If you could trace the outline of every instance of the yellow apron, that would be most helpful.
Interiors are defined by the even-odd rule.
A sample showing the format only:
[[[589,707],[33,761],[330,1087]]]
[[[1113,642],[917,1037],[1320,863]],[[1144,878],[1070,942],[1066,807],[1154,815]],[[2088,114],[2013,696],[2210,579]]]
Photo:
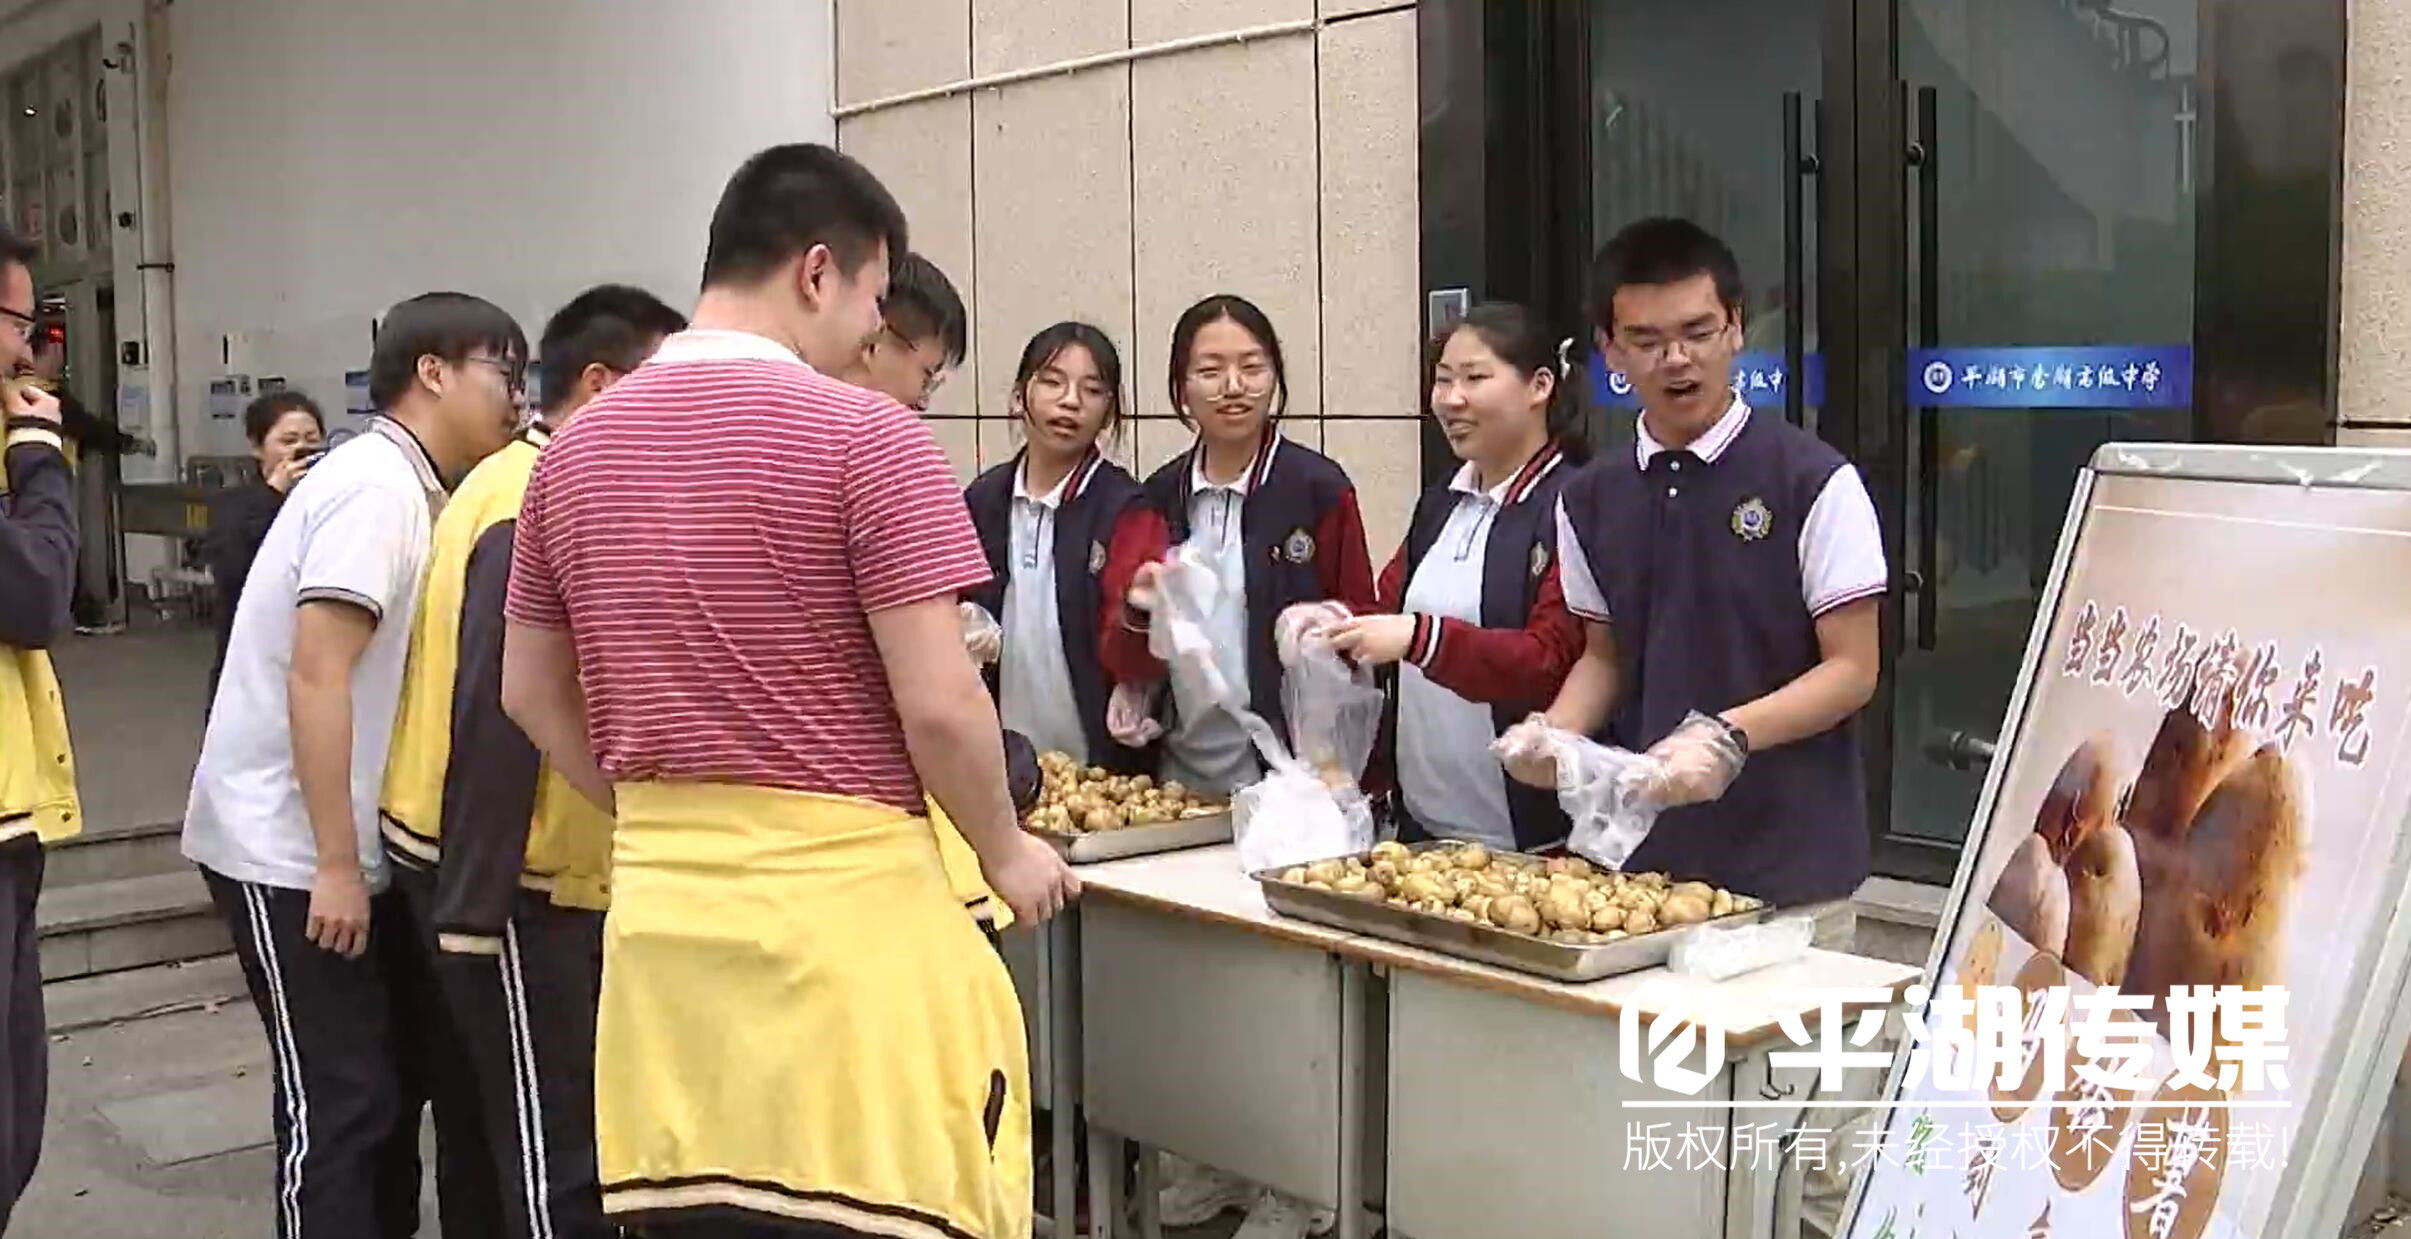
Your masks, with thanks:
[[[605,1210],[627,1225],[683,1210],[729,1208],[905,1239],[1020,1239],[1033,1224],[1027,1061],[1019,1004],[1001,962],[954,897],[928,821],[869,801],[751,787],[646,782],[620,785],[596,1056],[597,1143]]]
[[[1015,923],[1010,907],[995,897],[985,882],[976,853],[933,798],[927,798],[926,806],[950,887],[957,901],[993,930],[1002,931]]]

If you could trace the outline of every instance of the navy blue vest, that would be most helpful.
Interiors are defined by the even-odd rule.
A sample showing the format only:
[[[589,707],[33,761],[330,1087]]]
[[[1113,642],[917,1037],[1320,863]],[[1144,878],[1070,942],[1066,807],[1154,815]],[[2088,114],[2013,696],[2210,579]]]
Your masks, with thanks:
[[[1521,629],[1528,621],[1540,585],[1556,556],[1555,511],[1561,490],[1580,470],[1572,461],[1562,461],[1519,499],[1507,504],[1493,520],[1485,541],[1480,619],[1483,628]],[[1553,792],[1506,779],[1506,793],[1517,849],[1534,852],[1563,843],[1571,827]],[[1421,562],[1438,538],[1461,497],[1444,482],[1427,490],[1418,501],[1407,534],[1405,588],[1410,588]],[[1541,701],[1492,704],[1494,727],[1499,733],[1551,702]],[[1396,800],[1402,840],[1415,843],[1431,836],[1407,812],[1402,789]],[[1399,697],[1392,673],[1384,732],[1394,742]],[[1558,449],[1553,445],[1544,452],[1554,455]]]
[[[1325,518],[1352,487],[1347,475],[1334,461],[1294,441],[1282,440],[1242,503],[1241,527],[1245,553],[1248,623],[1247,662],[1251,709],[1285,738],[1289,735],[1282,699],[1283,672],[1272,635],[1279,612],[1296,603],[1325,600],[1331,595],[1322,582],[1318,560],[1332,550],[1317,545]],[[1194,446],[1152,473],[1145,483],[1146,498],[1167,521],[1172,544],[1184,543],[1189,536]],[[1172,695],[1164,694],[1167,712]]]
[[[1138,482],[1113,462],[1092,455],[1055,515],[1054,578],[1065,656],[1091,762],[1123,774],[1152,771],[1152,755],[1114,743],[1105,727],[1105,713],[1110,690],[1097,651],[1103,603],[1098,579],[1117,519],[1128,505],[1143,498]],[[963,495],[992,571],[991,582],[965,596],[1002,622],[1011,578],[1011,532],[1014,480],[1023,458],[1019,455],[980,474]],[[985,673],[992,696],[998,691],[997,669],[991,666]]]
[[[1619,701],[1607,728],[1607,741],[1637,751],[1662,738],[1694,710],[1712,714],[1775,691],[1821,662],[1821,650],[1803,596],[1798,550],[1803,524],[1828,479],[1848,463],[1831,445],[1775,416],[1759,412],[1714,463],[1685,450],[1660,452],[1643,471],[1628,445],[1586,469],[1564,487],[1563,503],[1606,602],[1619,661]],[[1850,897],[1868,874],[1870,848],[1854,720],[1819,735],[1753,754],[1721,801],[1668,811],[1627,866],[1699,879],[1782,905]]]

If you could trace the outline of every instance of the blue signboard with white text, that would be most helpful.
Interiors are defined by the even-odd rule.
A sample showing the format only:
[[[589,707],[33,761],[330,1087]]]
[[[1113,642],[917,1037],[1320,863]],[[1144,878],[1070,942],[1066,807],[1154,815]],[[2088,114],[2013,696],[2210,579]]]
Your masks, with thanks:
[[[1911,408],[2078,409],[2184,408],[2191,401],[2191,349],[2182,345],[2103,345],[2095,346],[1989,347],[1921,349],[1910,352],[1905,378],[1907,403]],[[1781,408],[1788,379],[1781,355],[1743,352],[1734,359],[1732,383],[1755,408]],[[1593,403],[1606,408],[1633,408],[1639,403],[1629,380],[1594,353],[1588,366]],[[1805,356],[1805,405],[1820,406],[1825,398],[1822,356],[1812,353]]]
[[[1744,399],[1757,408],[1781,408],[1788,379],[1783,358],[1778,354],[1747,352],[1736,355],[1733,365],[1732,383]],[[1605,408],[1634,408],[1639,403],[1629,380],[1622,373],[1609,370],[1602,356],[1594,352],[1590,360],[1589,372],[1594,403]],[[1803,358],[1806,375],[1805,403],[1810,406],[1821,405],[1824,394],[1822,356],[1812,353]]]
[[[2180,345],[2070,346],[1924,349],[1911,352],[1908,369],[1908,404],[1913,407],[2036,409],[2121,409],[2186,407],[2191,397],[2191,348]]]

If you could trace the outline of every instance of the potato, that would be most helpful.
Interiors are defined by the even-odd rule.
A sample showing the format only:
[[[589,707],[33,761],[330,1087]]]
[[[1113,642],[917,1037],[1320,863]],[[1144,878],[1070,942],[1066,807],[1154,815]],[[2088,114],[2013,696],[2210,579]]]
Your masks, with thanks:
[[[2133,840],[2124,827],[2113,823],[2098,825],[2080,838],[2064,869],[2069,891],[2069,919],[2064,960],[2068,968],[2101,986],[2118,986],[2124,977],[2133,947],[2140,911],[2140,880]]]
[[[2065,949],[2069,909],[2068,885],[2064,873],[2051,863],[2048,844],[2040,835],[2030,835],[2020,843],[1992,887],[1987,906],[2038,950],[2057,959]]]
[[[1487,923],[1492,899],[1488,895],[1476,894],[1469,897],[1459,904],[1459,908],[1472,913],[1477,921]]]
[[[1352,889],[1345,888],[1345,883],[1350,880],[1343,880],[1341,893],[1369,902],[1382,902],[1388,898],[1388,891],[1380,884],[1368,881],[1362,881]]]
[[[2262,987],[2283,984],[2283,936],[2295,883],[2303,867],[2305,806],[2301,785],[2283,754],[2272,745],[2261,749],[2223,779],[2174,838],[2134,833],[2141,910],[2123,989],[2163,999],[2175,985]],[[2166,1002],[2157,1002],[2151,1014],[2166,1032]]]
[[[1331,882],[1319,879],[1310,879],[1306,885],[1311,889],[1331,891],[1335,888]]]
[[[1130,784],[1133,790],[1142,793],[1153,793],[1157,790],[1152,776],[1141,774],[1131,777]]]
[[[1486,873],[1476,885],[1476,893],[1492,898],[1499,898],[1516,892],[1511,882],[1500,877],[1493,873]]]
[[[1675,884],[1668,891],[1669,896],[1678,895],[1691,895],[1706,903],[1712,903],[1717,893],[1716,888],[1707,883],[1694,881]]]
[[[1127,823],[1121,810],[1109,807],[1097,807],[1091,809],[1085,816],[1086,829],[1093,832],[1122,829]]]
[[[1709,915],[1709,903],[1696,894],[1678,891],[1665,899],[1658,912],[1660,922],[1669,927],[1693,924],[1706,920]]]
[[[1543,918],[1551,927],[1562,928],[1587,927],[1591,919],[1591,912],[1583,903],[1579,894],[1560,888],[1550,892],[1543,902],[1541,909]]]
[[[1345,865],[1338,860],[1325,860],[1315,862],[1307,866],[1309,879],[1332,883],[1345,874]]]
[[[1396,841],[1385,841],[1375,845],[1371,850],[1370,854],[1374,859],[1401,862],[1412,859],[1413,853],[1407,846]]]
[[[2081,742],[2069,755],[2044,796],[2035,821],[2035,832],[2045,840],[2054,864],[2063,865],[2085,838],[2108,822],[2116,807],[2115,746],[2111,737],[2099,733]]]
[[[1369,884],[1366,878],[1358,874],[1348,874],[1339,878],[1333,883],[1334,889],[1342,893],[1355,893],[1363,891]]]
[[[1401,876],[1395,862],[1387,857],[1376,860],[1370,867],[1369,872],[1372,877],[1386,885],[1395,884]]]
[[[1401,889],[1412,900],[1418,902],[1450,902],[1454,893],[1449,886],[1433,874],[1425,872],[1417,872],[1405,876]]]
[[[1710,915],[1712,919],[1729,915],[1736,911],[1733,897],[1730,893],[1720,889],[1715,892],[1711,900]]]
[[[1639,935],[1655,932],[1660,926],[1654,914],[1645,908],[1628,912],[1621,929],[1633,935]]]
[[[1611,906],[1610,896],[1603,890],[1594,887],[1584,891],[1580,896],[1585,908],[1594,913]]]
[[[1167,798],[1178,800],[1186,798],[1189,794],[1188,789],[1176,779],[1162,783],[1162,791]]]
[[[1279,879],[1285,883],[1300,884],[1307,881],[1307,870],[1303,867],[1292,867],[1282,872]]]
[[[1435,916],[1444,915],[1449,908],[1444,902],[1437,900],[1412,901],[1411,906],[1416,912]]]
[[[1469,924],[1476,923],[1478,919],[1475,914],[1466,908],[1449,908],[1444,914],[1446,918],[1452,921]]]
[[[1739,913],[1753,911],[1765,906],[1764,901],[1754,897],[1736,895],[1732,897],[1732,912]]]
[[[1454,853],[1454,861],[1461,870],[1476,871],[1487,868],[1492,863],[1492,855],[1487,848],[1479,844],[1472,844]]]
[[[1588,877],[1594,872],[1589,862],[1579,857],[1555,857],[1547,860],[1544,865],[1545,871],[1552,875],[1563,875],[1575,877]]]
[[[1604,941],[1611,943],[1631,936],[1628,932],[1622,929],[1608,930],[1603,936]]]
[[[1548,936],[1551,941],[1567,945],[1589,945],[1589,936],[1587,931],[1571,929],[1559,929],[1551,932]]]
[[[1612,899],[1612,903],[1630,910],[1640,910],[1652,907],[1654,903],[1654,895],[1646,888],[1634,886],[1626,888]]]
[[[1601,907],[1593,912],[1589,925],[1590,930],[1601,933],[1621,929],[1628,917],[1624,909],[1610,905]]]
[[[1529,899],[1519,895],[1492,901],[1488,911],[1491,923],[1500,928],[1519,933],[1530,934],[1538,932],[1541,924],[1539,913]]]
[[[2181,705],[2166,712],[2128,795],[2122,822],[2140,845],[2143,838],[2181,839],[2209,795],[2253,754],[2248,738],[2233,728],[2226,707],[2221,708],[2218,726],[2206,729],[2188,707]]]

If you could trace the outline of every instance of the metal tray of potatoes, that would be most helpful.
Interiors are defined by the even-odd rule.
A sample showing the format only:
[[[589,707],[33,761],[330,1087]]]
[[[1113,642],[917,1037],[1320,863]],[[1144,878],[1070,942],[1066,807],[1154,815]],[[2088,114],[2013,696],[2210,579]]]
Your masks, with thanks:
[[[1053,845],[1068,863],[1078,865],[1148,855],[1230,842],[1235,835],[1231,813],[1226,809],[1216,813],[1161,823],[1074,834],[1037,829],[1029,832]]]
[[[1379,937],[1440,953],[1571,983],[1588,982],[1664,965],[1683,934],[1704,925],[1733,926],[1759,921],[1772,910],[1765,905],[1685,926],[1662,929],[1593,946],[1562,943],[1485,924],[1467,923],[1281,879],[1281,869],[1255,873],[1269,907],[1279,913],[1338,929]],[[1411,851],[1454,850],[1462,846],[1445,841],[1415,845]],[[1503,853],[1538,862],[1541,858],[1515,853]]]

